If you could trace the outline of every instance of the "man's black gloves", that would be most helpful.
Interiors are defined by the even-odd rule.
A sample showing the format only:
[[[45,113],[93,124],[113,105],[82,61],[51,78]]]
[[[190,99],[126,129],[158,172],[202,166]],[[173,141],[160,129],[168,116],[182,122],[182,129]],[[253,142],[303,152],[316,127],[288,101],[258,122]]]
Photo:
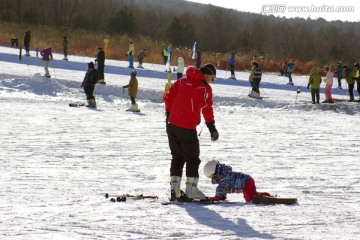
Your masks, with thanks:
[[[213,122],[207,122],[206,124],[210,132],[211,136],[211,140],[214,141],[215,141],[219,138],[219,134],[215,126],[215,121],[211,121]]]

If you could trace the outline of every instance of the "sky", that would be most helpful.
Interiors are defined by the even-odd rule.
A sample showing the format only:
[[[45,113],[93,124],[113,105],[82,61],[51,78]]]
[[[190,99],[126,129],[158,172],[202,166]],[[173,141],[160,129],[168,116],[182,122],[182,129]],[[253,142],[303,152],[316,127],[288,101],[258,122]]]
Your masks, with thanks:
[[[277,0],[269,1],[261,0],[244,3],[243,1],[235,0],[186,0],[188,1],[214,5],[246,12],[260,13],[269,15],[271,14],[282,17],[291,18],[299,17],[316,19],[320,17],[328,21],[337,21],[335,20],[356,22],[360,21],[360,4],[358,1],[350,0],[342,2],[343,1],[325,0],[317,1],[303,0],[299,2],[293,1],[284,1],[286,0],[278,1]]]

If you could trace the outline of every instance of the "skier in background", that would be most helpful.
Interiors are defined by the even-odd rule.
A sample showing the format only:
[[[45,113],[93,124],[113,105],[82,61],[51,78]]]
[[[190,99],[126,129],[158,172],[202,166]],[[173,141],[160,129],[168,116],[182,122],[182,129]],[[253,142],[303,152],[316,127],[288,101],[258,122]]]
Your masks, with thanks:
[[[338,80],[338,88],[341,89],[342,89],[341,85],[342,75],[343,67],[341,62],[339,61],[337,66],[336,73]]]
[[[355,69],[355,75],[354,80],[356,81],[357,85],[357,90],[359,97],[358,95],[358,100],[356,101],[360,101],[360,65],[357,61],[354,65]]]
[[[25,32],[24,39],[24,45],[26,53],[25,55],[28,56],[30,56],[30,52],[29,54],[30,48],[30,43],[31,39],[30,30],[29,30]]]
[[[316,99],[316,103],[319,104],[320,99],[319,88],[320,90],[320,85],[322,81],[321,76],[318,72],[317,68],[315,67],[313,67],[311,71],[311,75],[310,75],[307,87],[307,89],[309,89],[311,85],[311,92],[312,104],[315,104],[315,97]]]
[[[138,81],[136,77],[137,73],[136,71],[132,71],[130,75],[131,77],[128,85],[123,86],[123,89],[128,88],[128,94],[130,97],[131,103],[131,107],[125,111],[137,112],[140,112],[138,105],[135,100],[137,96],[138,90]]]
[[[95,59],[95,63],[97,63],[98,79],[98,83],[102,84],[106,84],[104,77],[105,58],[105,53],[102,47],[99,47],[98,50],[97,58]]]
[[[51,76],[48,69],[49,63],[52,59],[53,61],[52,49],[53,48],[49,47],[45,49],[43,49],[40,53],[40,54],[42,57],[42,59],[45,71],[45,75],[42,77],[51,78]]]
[[[250,94],[247,96],[254,98],[261,98],[260,94],[260,90],[259,88],[262,76],[262,71],[257,62],[252,62],[252,67],[251,72],[249,78],[250,85],[252,86],[252,90]]]
[[[286,84],[290,85],[294,85],[293,83],[292,76],[294,65],[295,67],[294,60],[292,59],[290,59],[289,63],[287,65],[287,71],[286,73],[289,79],[289,82]]]
[[[233,53],[231,53],[231,57],[230,58],[229,63],[231,74],[230,78],[228,79],[236,79],[235,76],[234,68],[235,64],[235,54]]]
[[[283,67],[280,71],[281,76],[287,76],[287,66],[288,62],[285,62]]]
[[[129,67],[130,68],[134,68],[133,63],[133,57],[135,54],[135,46],[133,42],[131,40],[129,43],[129,49],[127,53],[129,64],[128,68]]]
[[[68,56],[68,40],[66,36],[64,36],[63,39],[63,44],[62,42],[63,48],[63,52],[64,56],[63,60],[68,61],[67,54]]]
[[[241,172],[233,172],[231,166],[226,165],[214,160],[207,162],[204,166],[204,173],[206,177],[210,179],[213,184],[217,184],[215,196],[210,198],[214,201],[226,200],[228,193],[243,193],[243,196],[246,202],[249,202],[253,200],[254,196],[270,196],[270,194],[266,192],[257,192],[255,182],[253,178],[249,175]]]
[[[199,158],[200,153],[200,149],[196,126],[200,123],[201,113],[211,134],[211,141],[216,141],[219,135],[215,125],[212,103],[212,87],[208,84],[216,79],[216,68],[211,64],[206,64],[199,69],[193,66],[189,66],[186,71],[186,77],[181,78],[174,83],[164,97],[166,116],[166,129],[172,157],[170,171],[171,196],[170,201],[186,201],[190,199],[205,199],[206,197],[198,188],[199,174],[198,170],[201,162]],[[180,189],[181,180],[185,163],[186,163],[186,193],[184,194]]]
[[[354,88],[354,80],[352,72],[352,69],[350,68],[346,65],[344,65],[343,68],[342,75],[345,79],[348,84],[348,91],[350,99],[349,102],[353,102],[354,100],[354,96],[353,92]]]
[[[183,77],[183,74],[185,66],[183,57],[180,56],[178,59],[177,72],[177,79],[179,79]]]
[[[331,90],[333,85],[333,81],[334,73],[332,69],[333,68],[325,67],[324,71],[325,69],[326,76],[324,80],[324,81],[326,84],[325,90],[325,94],[326,100],[322,102],[325,103],[334,103],[333,98],[332,100]]]
[[[168,72],[172,70],[168,69],[167,63],[170,63],[171,61],[171,50],[169,45],[168,47],[163,50],[162,53],[164,63],[166,68],[165,72]]]
[[[138,57],[138,61],[139,61],[137,68],[143,68],[142,63],[143,65],[143,59],[148,56],[146,54],[146,49],[144,49],[139,53]]]
[[[96,100],[93,94],[95,87],[96,84],[98,80],[98,71],[96,70],[93,62],[89,62],[91,63],[88,63],[88,68],[86,74],[82,83],[81,86],[82,87],[84,88],[84,92],[85,92],[88,104],[87,107],[92,108],[97,108],[96,101]]]

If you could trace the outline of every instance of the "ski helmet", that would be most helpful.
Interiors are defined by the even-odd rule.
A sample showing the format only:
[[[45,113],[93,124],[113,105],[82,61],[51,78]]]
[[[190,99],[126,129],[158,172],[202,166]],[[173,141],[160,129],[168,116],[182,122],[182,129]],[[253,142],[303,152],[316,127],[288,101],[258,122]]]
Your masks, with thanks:
[[[214,160],[207,162],[204,166],[204,173],[207,178],[209,178],[215,173],[216,169],[216,167],[219,162],[215,160]]]
[[[354,68],[355,67],[359,68],[360,66],[359,62],[357,62],[354,64]]]

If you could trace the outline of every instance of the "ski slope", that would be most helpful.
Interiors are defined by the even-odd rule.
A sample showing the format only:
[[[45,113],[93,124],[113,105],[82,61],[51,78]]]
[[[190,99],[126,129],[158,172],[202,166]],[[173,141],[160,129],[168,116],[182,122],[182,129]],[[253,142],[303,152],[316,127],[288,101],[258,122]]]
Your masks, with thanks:
[[[0,46],[0,102],[2,110],[0,116],[0,239],[10,240],[85,239],[282,239],[360,239],[360,173],[359,166],[360,144],[360,103],[339,102],[333,105],[311,105],[310,92],[306,88],[308,76],[294,76],[295,87],[286,85],[288,79],[266,72],[260,84],[263,101],[246,97],[250,90],[247,72],[236,72],[237,80],[226,80],[231,75],[226,71],[218,71],[217,79],[213,84],[215,122],[221,138],[213,143],[207,129],[202,122],[198,127],[201,150],[200,180],[199,188],[209,196],[214,195],[216,186],[204,177],[202,168],[205,162],[214,159],[232,166],[233,170],[248,173],[254,178],[259,191],[266,191],[284,197],[298,197],[298,204],[293,206],[279,205],[270,206],[246,204],[241,194],[229,194],[228,199],[239,203],[218,205],[175,205],[163,206],[159,202],[168,199],[170,190],[169,179],[170,155],[165,128],[164,104],[161,99],[167,78],[164,66],[144,63],[145,70],[138,69],[139,93],[137,101],[142,113],[130,113],[125,111],[130,105],[130,100],[121,87],[129,82],[130,74],[127,62],[106,60],[105,74],[107,85],[97,85],[94,94],[97,100],[98,109],[76,108],[67,107],[70,102],[85,102],[85,95],[80,87],[88,62],[95,58],[70,56],[68,62],[62,61],[62,54],[55,54],[50,67],[51,79],[44,79],[38,76],[44,74],[41,59],[31,52],[32,57],[24,57],[19,63],[18,50]],[[156,202],[147,199],[113,203],[104,197],[104,193],[158,195],[160,200]],[[348,99],[347,90],[333,89],[333,98]],[[301,86],[301,93],[297,95],[296,89]],[[325,99],[322,85],[321,100]]]

